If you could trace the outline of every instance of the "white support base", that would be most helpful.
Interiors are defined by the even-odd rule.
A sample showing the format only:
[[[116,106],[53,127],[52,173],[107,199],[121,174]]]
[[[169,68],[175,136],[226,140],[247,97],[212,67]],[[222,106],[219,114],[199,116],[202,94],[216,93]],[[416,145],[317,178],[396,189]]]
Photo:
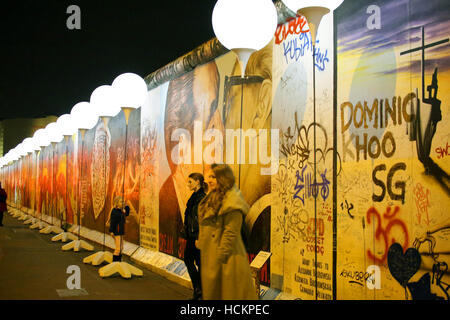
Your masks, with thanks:
[[[63,246],[62,245],[62,250],[65,251],[73,250],[76,252],[80,251],[80,249],[84,249],[88,251],[93,251],[94,249],[94,247],[85,241],[83,240],[75,240]]]
[[[50,234],[52,231],[52,227],[51,225],[47,225],[47,226],[39,231],[40,233],[45,234]]]
[[[74,234],[66,232],[62,232],[52,238],[51,240],[55,242],[57,241],[61,241],[65,243],[66,242],[70,240],[77,240],[78,238]]]
[[[16,209],[14,209],[11,214],[11,215],[13,218],[17,218],[21,216],[22,213]]]
[[[28,218],[30,219],[24,221],[24,224],[28,225],[29,224],[33,225],[34,224],[37,222],[37,219],[33,217]]]
[[[40,233],[45,234],[49,234],[51,233],[58,234],[64,231],[60,228],[56,226],[47,225],[44,229],[40,230]]]
[[[48,225],[46,224],[42,221],[39,221],[37,222],[29,227],[31,228],[29,229],[38,229],[40,230],[46,227]]]
[[[131,278],[132,275],[137,276],[143,276],[143,271],[125,262],[113,262],[99,269],[99,275],[103,278],[108,277],[117,273],[119,273],[122,277],[127,279]]]
[[[18,219],[20,221],[24,221],[28,219],[29,217],[27,214],[23,213],[22,212]]]
[[[51,233],[58,234],[62,233],[63,232],[65,231],[61,228],[57,226],[52,226],[52,228]]]
[[[95,266],[99,265],[105,262],[109,263],[108,264],[112,263],[113,259],[113,255],[111,252],[105,251],[101,251],[84,258],[83,261],[84,263],[91,264]]]

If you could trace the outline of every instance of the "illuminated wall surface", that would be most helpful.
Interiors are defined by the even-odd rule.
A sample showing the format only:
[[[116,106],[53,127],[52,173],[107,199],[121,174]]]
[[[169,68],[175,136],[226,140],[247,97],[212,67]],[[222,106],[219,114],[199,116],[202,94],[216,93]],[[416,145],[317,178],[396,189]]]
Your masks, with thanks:
[[[216,141],[207,134],[213,128],[225,133],[225,129],[279,129],[279,145],[271,148],[278,154],[278,171],[272,175],[262,175],[260,170],[271,166],[263,161],[264,152],[258,151],[258,164],[233,165],[238,184],[251,208],[247,221],[252,228],[250,259],[261,250],[273,252],[269,263],[262,271],[261,280],[266,284],[304,299],[448,299],[450,236],[450,188],[449,124],[450,78],[449,31],[450,29],[448,1],[377,1],[376,7],[353,1],[337,14],[325,16],[319,28],[315,59],[315,101],[313,94],[313,54],[306,20],[300,16],[279,26],[272,43],[252,56],[246,71],[252,80],[241,84],[234,54],[228,53],[150,91],[145,105],[130,115],[125,166],[125,120],[122,112],[105,127],[101,121],[81,141],[79,136],[58,144],[55,150],[50,146],[16,166],[16,178],[12,179],[11,169],[2,172],[8,193],[22,205],[76,224],[80,205],[82,226],[103,232],[105,215],[108,220],[114,197],[123,191],[131,206],[131,215],[127,220],[125,240],[177,257],[182,258],[185,242],[178,236],[184,217],[183,213],[190,194],[186,182],[190,172],[203,172],[206,165],[199,154],[211,153],[212,145],[226,147],[228,140]],[[170,137],[177,127],[190,132],[191,164],[175,164],[172,154],[180,145]],[[247,147],[245,164],[250,162],[250,151]],[[269,139],[261,133],[256,139]]]

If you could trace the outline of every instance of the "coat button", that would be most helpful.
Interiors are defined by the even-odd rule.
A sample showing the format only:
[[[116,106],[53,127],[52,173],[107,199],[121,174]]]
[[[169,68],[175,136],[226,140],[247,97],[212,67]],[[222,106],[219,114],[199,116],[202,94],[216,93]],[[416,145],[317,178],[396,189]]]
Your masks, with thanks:
[[[213,239],[215,236],[215,234],[212,234]]]

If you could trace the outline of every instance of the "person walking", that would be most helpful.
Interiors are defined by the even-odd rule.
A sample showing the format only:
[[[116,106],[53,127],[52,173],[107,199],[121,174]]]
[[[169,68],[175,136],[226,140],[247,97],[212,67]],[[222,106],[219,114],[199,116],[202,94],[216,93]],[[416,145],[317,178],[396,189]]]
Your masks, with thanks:
[[[184,253],[184,260],[194,289],[193,300],[201,300],[202,294],[200,272],[200,268],[201,262],[199,249],[195,247],[195,242],[198,238],[199,227],[198,222],[198,206],[200,202],[206,195],[205,190],[207,189],[207,185],[205,184],[203,175],[199,173],[190,173],[187,183],[188,188],[193,192],[187,203],[185,212],[184,225],[182,236],[186,241],[186,245]]]
[[[240,191],[235,184],[235,178],[230,167],[225,164],[213,164],[205,176],[205,181],[208,185],[209,192],[199,205],[198,211],[199,223],[199,237],[196,245],[200,250],[202,267],[201,271],[202,295],[204,300],[258,300],[246,252],[241,235],[241,228],[249,208]]]
[[[122,197],[118,196],[114,198],[113,204],[113,208],[111,212],[110,219],[110,226],[109,231],[114,238],[115,242],[115,250],[113,254],[113,262],[117,261],[120,262],[122,257],[121,253],[123,248],[123,236],[125,233],[125,226],[126,216],[128,216],[130,212],[129,206],[125,206],[125,203]]]
[[[7,210],[7,206],[6,202],[7,198],[7,194],[5,190],[2,188],[1,181],[0,184],[0,227],[4,226],[3,225],[2,220],[3,222],[3,218],[4,212],[8,211]]]

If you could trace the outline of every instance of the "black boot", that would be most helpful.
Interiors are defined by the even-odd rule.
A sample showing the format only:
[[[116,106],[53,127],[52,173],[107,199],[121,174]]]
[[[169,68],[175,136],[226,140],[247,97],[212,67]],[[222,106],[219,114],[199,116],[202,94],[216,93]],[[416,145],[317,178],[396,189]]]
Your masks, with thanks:
[[[202,292],[200,288],[198,288],[194,289],[193,297],[192,300],[201,300],[202,298]]]

